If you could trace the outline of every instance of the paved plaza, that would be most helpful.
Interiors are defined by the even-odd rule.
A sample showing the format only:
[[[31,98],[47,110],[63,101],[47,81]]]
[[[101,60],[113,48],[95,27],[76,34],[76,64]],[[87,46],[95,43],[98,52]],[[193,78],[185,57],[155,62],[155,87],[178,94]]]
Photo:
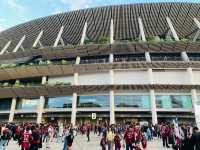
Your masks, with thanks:
[[[91,134],[91,141],[89,142],[88,143],[85,134],[84,136],[78,135],[75,139],[73,146],[73,150],[101,150],[99,143],[100,143],[100,137],[99,137],[95,135]],[[148,142],[148,149],[146,150],[171,150],[173,149],[167,148],[163,148],[162,145],[161,140],[155,140],[151,142]],[[62,150],[62,148],[63,144],[51,143],[50,144],[50,148],[47,150]],[[20,150],[20,147],[12,142],[11,142],[6,150]],[[45,145],[42,146],[45,147],[41,150],[46,150]]]

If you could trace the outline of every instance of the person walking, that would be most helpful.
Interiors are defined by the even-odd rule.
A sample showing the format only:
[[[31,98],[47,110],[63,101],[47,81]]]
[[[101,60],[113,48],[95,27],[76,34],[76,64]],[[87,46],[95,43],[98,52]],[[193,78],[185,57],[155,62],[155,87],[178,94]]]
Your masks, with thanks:
[[[115,136],[113,132],[109,126],[107,136],[108,143],[107,141],[108,145],[108,150],[112,150],[113,148],[114,136]]]
[[[106,150],[107,140],[106,136],[103,134],[100,142],[100,147],[101,145],[102,150]]]
[[[131,128],[129,126],[125,132],[124,137],[126,146],[126,150],[132,150],[133,149],[133,145],[132,145],[134,140],[134,136]]]
[[[195,149],[196,150],[200,150],[200,132],[197,127],[194,127],[193,129],[193,133],[191,137],[191,142],[193,145]]]
[[[120,132],[116,132],[115,137],[114,135],[114,140],[115,150],[120,150],[121,148],[121,139],[119,133]]]

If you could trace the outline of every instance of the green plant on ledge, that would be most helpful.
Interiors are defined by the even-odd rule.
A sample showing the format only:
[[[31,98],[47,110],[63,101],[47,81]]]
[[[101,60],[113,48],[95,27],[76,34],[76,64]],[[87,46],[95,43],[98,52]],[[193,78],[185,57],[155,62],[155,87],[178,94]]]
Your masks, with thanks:
[[[98,43],[103,44],[109,43],[109,40],[111,40],[107,37],[103,36],[99,38]]]
[[[67,65],[68,63],[69,62],[63,59],[61,62],[62,65]]]
[[[159,36],[149,36],[148,38],[147,36],[147,41],[151,43],[151,42],[153,43],[156,42],[154,43],[159,42],[161,41]]]
[[[180,40],[181,42],[185,42],[186,43],[190,41],[189,39],[185,38],[181,38]]]
[[[49,65],[53,64],[54,63],[50,60],[47,60],[46,64]]]
[[[85,41],[84,39],[84,44],[93,44],[95,42],[93,41],[89,38],[86,37]]]

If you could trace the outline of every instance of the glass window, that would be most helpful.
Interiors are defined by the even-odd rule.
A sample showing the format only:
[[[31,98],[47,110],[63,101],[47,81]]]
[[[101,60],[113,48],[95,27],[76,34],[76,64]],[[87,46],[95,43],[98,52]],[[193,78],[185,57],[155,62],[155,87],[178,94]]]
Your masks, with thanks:
[[[153,61],[182,61],[182,57],[181,57],[180,53],[150,53],[151,59]]]
[[[0,110],[5,111],[6,110],[10,110],[12,101],[11,99],[0,99]]]
[[[115,106],[118,107],[128,107],[143,108],[150,108],[150,97],[147,95],[116,95],[115,98]]]
[[[157,95],[156,98],[156,104],[158,108],[192,108],[192,103],[191,96],[189,95]]]
[[[92,95],[90,96],[78,96],[77,101],[78,108],[79,107],[109,107],[109,95]]]
[[[64,97],[60,97],[48,98],[48,100],[46,100],[45,107],[46,108],[72,108],[72,96],[66,96]]]
[[[19,99],[17,102],[16,109],[29,110],[35,110],[37,107],[38,103],[40,99]]]
[[[145,58],[145,54],[143,53],[136,53],[134,54],[118,54],[114,55],[114,62],[122,62],[137,61],[145,61],[146,59]]]

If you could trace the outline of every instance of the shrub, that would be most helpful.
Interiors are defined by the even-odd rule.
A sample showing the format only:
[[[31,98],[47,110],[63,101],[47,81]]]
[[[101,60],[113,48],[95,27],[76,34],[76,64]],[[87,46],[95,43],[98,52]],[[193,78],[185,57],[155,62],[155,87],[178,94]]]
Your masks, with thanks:
[[[64,60],[63,61],[62,59],[61,64],[64,65],[68,64],[68,61]]]
[[[98,41],[100,44],[104,44],[109,43],[109,40],[111,40],[107,37],[101,36],[103,37],[100,37]]]

